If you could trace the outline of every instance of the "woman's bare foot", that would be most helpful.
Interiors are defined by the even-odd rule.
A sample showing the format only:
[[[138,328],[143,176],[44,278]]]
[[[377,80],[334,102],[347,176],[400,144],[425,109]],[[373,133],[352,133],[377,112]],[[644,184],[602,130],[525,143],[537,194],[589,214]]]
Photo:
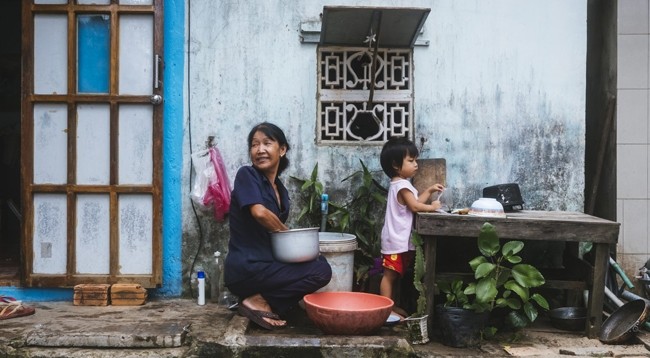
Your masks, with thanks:
[[[242,305],[251,310],[254,310],[266,312],[273,313],[271,308],[265,299],[259,294],[255,294],[246,298],[242,300],[241,305]],[[286,325],[286,321],[284,320],[267,317],[263,317],[263,320],[275,327],[282,327]]]

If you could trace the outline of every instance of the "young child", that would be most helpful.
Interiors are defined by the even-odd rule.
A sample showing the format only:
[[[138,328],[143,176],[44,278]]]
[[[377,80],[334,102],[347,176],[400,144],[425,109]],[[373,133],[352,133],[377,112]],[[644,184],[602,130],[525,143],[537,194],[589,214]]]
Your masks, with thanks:
[[[418,167],[416,160],[419,154],[418,150],[413,142],[405,138],[393,138],[386,142],[381,151],[380,161],[383,171],[391,180],[388,193],[385,220],[381,235],[381,242],[382,264],[384,272],[380,285],[380,295],[393,299],[394,282],[399,278],[403,276],[406,269],[413,261],[415,248],[410,240],[415,212],[431,212],[441,208],[441,203],[437,200],[427,204],[428,200],[433,192],[442,192],[445,188],[440,184],[435,184],[429,187],[418,196],[418,192],[409,180],[416,174]],[[393,313],[403,319],[406,312],[396,306]]]

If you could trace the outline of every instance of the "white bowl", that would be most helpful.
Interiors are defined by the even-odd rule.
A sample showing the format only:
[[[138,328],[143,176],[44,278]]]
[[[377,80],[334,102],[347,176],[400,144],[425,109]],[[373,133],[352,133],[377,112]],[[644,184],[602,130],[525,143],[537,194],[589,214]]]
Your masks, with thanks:
[[[479,198],[478,200],[474,201],[469,210],[469,215],[487,217],[506,217],[502,204],[494,198]]]
[[[295,263],[311,261],[317,258],[320,252],[319,247],[319,227],[312,228],[294,229],[278,232],[271,233],[271,239],[273,256],[279,261],[287,263]]]

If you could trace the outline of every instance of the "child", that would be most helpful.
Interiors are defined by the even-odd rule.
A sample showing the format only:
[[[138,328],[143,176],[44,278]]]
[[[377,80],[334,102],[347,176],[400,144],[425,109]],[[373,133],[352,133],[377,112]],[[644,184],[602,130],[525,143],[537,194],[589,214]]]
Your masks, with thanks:
[[[420,195],[409,180],[416,174],[418,167],[416,160],[419,154],[418,150],[413,142],[405,138],[391,138],[382,148],[380,162],[383,170],[391,179],[387,200],[387,205],[384,224],[381,235],[381,242],[382,264],[384,272],[380,285],[380,295],[393,299],[393,286],[398,277],[402,277],[405,271],[413,260],[415,249],[410,239],[414,218],[414,213],[435,211],[441,208],[441,203],[437,200],[428,205],[427,202],[433,192],[442,192],[445,188],[440,184],[435,184],[429,187]],[[406,312],[398,308],[399,312],[392,312],[403,319]]]

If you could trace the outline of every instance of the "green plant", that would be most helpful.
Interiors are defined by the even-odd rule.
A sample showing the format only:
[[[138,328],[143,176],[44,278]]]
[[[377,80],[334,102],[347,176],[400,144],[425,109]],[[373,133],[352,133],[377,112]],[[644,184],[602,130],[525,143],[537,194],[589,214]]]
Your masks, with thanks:
[[[439,286],[440,291],[446,295],[445,307],[460,307],[478,312],[491,311],[496,308],[503,308],[507,310],[506,323],[514,329],[522,328],[535,321],[538,315],[537,306],[548,311],[549,306],[547,300],[538,293],[531,293],[530,289],[542,286],[546,282],[543,276],[535,266],[522,263],[522,258],[517,255],[524,247],[524,243],[520,241],[509,241],[501,246],[495,227],[487,222],[482,225],[477,241],[479,250],[481,254],[468,262],[474,275],[474,281],[470,282],[464,288],[462,280],[455,280],[451,283],[441,282]]]
[[[349,199],[339,204],[337,200],[330,200],[327,224],[329,229],[328,231],[349,233],[356,236],[358,245],[355,255],[354,263],[355,281],[359,286],[363,286],[369,276],[369,272],[375,265],[375,260],[380,257],[380,236],[384,217],[386,201],[386,189],[382,187],[362,160],[360,160],[362,169],[353,173],[340,182],[344,184],[350,184],[347,188],[343,187],[344,192],[349,193]],[[297,220],[298,224],[302,226],[318,226],[321,220],[320,204],[324,186],[318,179],[318,164],[316,164],[309,179],[290,177],[299,183],[301,196],[298,200],[302,208]]]
[[[423,281],[424,280],[425,266],[425,262],[423,246],[423,240],[420,235],[412,231],[411,240],[415,247],[414,272],[414,286],[420,295],[417,297],[416,311],[412,317],[421,317],[425,315],[426,311],[426,287]]]
[[[320,205],[324,186],[318,179],[318,163],[316,163],[309,178],[307,179],[303,179],[292,176],[290,177],[299,182],[300,186],[301,200],[303,205],[300,214],[296,220],[300,227],[313,227],[319,225],[322,213]]]
[[[385,211],[387,189],[381,186],[362,160],[360,160],[362,169],[343,179],[342,182],[350,181],[352,197],[343,205],[330,202],[330,207],[334,209],[328,216],[334,231],[347,232],[355,235],[357,239],[358,249],[355,253],[355,275],[357,285],[363,286],[369,276],[369,272],[375,265],[376,259],[380,257],[381,244],[380,240]]]

